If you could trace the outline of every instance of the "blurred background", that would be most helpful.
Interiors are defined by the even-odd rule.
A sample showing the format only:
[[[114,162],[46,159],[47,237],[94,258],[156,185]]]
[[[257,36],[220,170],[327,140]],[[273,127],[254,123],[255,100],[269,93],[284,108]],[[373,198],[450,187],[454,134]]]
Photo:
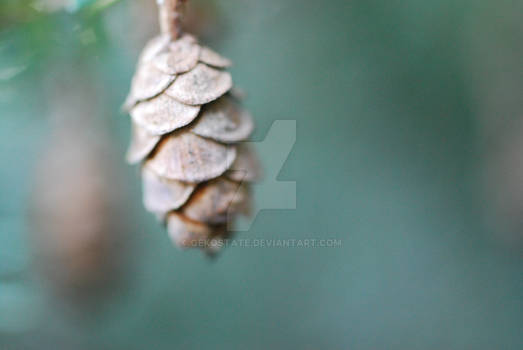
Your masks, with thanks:
[[[334,239],[342,242],[334,247],[230,247],[212,262],[197,251],[181,251],[172,246],[163,227],[142,208],[139,171],[123,162],[130,131],[130,119],[118,111],[127,93],[138,55],[145,42],[159,31],[154,0],[3,0],[0,4],[0,315],[0,349],[234,349],[523,349],[523,46],[523,2],[504,0],[332,0],[327,2],[307,0],[190,0],[184,25],[205,43],[235,61],[232,73],[237,86],[248,93],[245,103],[258,121],[254,139],[262,141],[275,120],[297,120],[297,142],[277,178],[281,181],[297,181],[297,210],[263,210],[248,232],[240,232],[238,238],[261,239]],[[256,188],[257,199],[287,200],[264,182]],[[272,150],[260,149],[262,162],[270,168],[271,153],[278,150],[277,140]]]

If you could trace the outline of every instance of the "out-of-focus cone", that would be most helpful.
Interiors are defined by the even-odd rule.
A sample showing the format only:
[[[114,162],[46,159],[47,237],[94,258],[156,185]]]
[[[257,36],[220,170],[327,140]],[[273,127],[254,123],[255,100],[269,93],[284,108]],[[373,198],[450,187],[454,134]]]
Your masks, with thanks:
[[[478,127],[480,150],[484,156],[484,169],[483,184],[485,191],[484,209],[488,223],[501,240],[511,245],[523,243],[523,180],[523,78],[521,68],[523,43],[512,38],[523,35],[523,27],[519,14],[523,8],[520,2],[516,5],[511,3],[510,6],[499,6],[495,12],[486,11],[486,7],[479,7],[472,13],[465,25],[463,46],[466,60],[463,65],[467,68],[470,97]]]
[[[126,227],[121,218],[121,201],[114,165],[110,158],[109,143],[104,138],[105,133],[92,123],[94,110],[88,105],[95,105],[92,100],[95,97],[79,84],[70,83],[57,87],[52,97],[52,127],[51,133],[42,149],[42,153],[34,173],[35,181],[32,208],[33,237],[37,269],[51,282],[55,290],[61,294],[77,297],[97,295],[116,280],[116,275],[122,252],[122,234]]]
[[[161,15],[164,30],[163,34],[151,40],[142,52],[125,106],[130,112],[132,119],[133,135],[127,158],[130,163],[144,162],[142,167],[144,200],[147,209],[166,221],[170,236],[175,243],[182,247],[203,247],[207,249],[219,240],[227,237],[227,222],[238,214],[247,213],[251,204],[247,182],[256,180],[259,168],[253,151],[249,148],[241,146],[240,142],[247,140],[254,127],[252,118],[229,92],[233,86],[231,76],[225,69],[230,66],[231,62],[205,46],[200,45],[194,37],[188,34],[174,35],[164,28],[174,25],[166,17],[178,18],[179,13],[167,11],[164,7]]]

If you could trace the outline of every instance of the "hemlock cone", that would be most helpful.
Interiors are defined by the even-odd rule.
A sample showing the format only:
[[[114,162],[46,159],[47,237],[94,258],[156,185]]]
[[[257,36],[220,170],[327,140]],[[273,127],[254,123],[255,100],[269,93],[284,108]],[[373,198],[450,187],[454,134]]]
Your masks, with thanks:
[[[132,139],[126,159],[132,164],[142,162],[143,193],[145,208],[167,223],[170,238],[180,247],[200,247],[211,252],[220,246],[220,240],[226,238],[228,221],[239,214],[248,214],[250,206],[249,182],[254,181],[259,177],[259,164],[253,150],[239,142],[247,140],[254,128],[253,120],[230,92],[233,85],[230,74],[224,70],[232,63],[210,49],[198,44],[193,36],[185,33],[175,40],[164,33],[149,42],[141,53],[138,65],[125,106],[132,118]]]

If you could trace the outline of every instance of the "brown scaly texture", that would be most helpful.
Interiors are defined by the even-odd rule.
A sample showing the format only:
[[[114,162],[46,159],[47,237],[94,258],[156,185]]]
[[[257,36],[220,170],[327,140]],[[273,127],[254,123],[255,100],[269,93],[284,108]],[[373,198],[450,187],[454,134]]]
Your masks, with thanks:
[[[200,247],[212,252],[227,235],[227,225],[237,214],[248,214],[250,205],[249,182],[258,179],[259,165],[251,149],[241,142],[247,140],[254,128],[253,120],[230,92],[233,86],[231,75],[224,70],[230,66],[231,62],[207,47],[200,45],[192,35],[181,33],[179,26],[179,0],[165,0],[160,6],[160,18],[162,34],[150,40],[141,54],[125,106],[132,118],[132,139],[127,158],[131,164],[142,162],[143,195],[145,208],[166,222],[170,237],[179,247]]]

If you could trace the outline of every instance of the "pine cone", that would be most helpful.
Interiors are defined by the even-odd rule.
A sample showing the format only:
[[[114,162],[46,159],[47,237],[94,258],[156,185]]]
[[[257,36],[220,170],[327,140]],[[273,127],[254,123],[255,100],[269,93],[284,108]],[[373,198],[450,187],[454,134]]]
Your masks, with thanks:
[[[125,225],[117,219],[120,206],[120,196],[112,181],[114,179],[110,161],[107,157],[107,151],[101,145],[103,137],[97,136],[95,145],[92,138],[82,136],[92,127],[68,115],[69,120],[60,122],[59,126],[53,128],[53,139],[45,148],[38,166],[31,209],[32,231],[37,271],[49,280],[54,290],[67,300],[77,303],[85,302],[91,297],[98,296],[114,287],[115,277],[118,273],[122,255],[121,235],[125,229]]]
[[[51,72],[43,82],[43,90],[49,105],[50,132],[49,138],[42,146],[34,172],[34,180],[29,209],[31,240],[34,255],[35,269],[62,301],[77,306],[89,305],[93,298],[107,296],[119,283],[125,261],[126,241],[122,237],[129,227],[120,219],[125,201],[118,182],[119,177],[111,151],[112,147],[111,140],[104,132],[103,125],[99,125],[93,117],[98,111],[93,102],[99,97],[93,89],[93,82],[83,66],[60,64],[51,68]]]
[[[212,251],[222,239],[227,237],[228,216],[232,219],[238,214],[249,214],[250,196],[247,182],[254,181],[259,175],[259,166],[252,150],[239,142],[247,140],[254,127],[252,117],[239,106],[239,102],[230,92],[233,84],[230,74],[224,70],[232,63],[209,48],[199,45],[194,37],[186,33],[175,40],[171,40],[169,35],[161,35],[151,40],[142,52],[125,106],[132,116],[132,139],[127,158],[131,164],[142,162],[143,197],[145,208],[166,222],[170,237],[180,247],[200,247]]]

